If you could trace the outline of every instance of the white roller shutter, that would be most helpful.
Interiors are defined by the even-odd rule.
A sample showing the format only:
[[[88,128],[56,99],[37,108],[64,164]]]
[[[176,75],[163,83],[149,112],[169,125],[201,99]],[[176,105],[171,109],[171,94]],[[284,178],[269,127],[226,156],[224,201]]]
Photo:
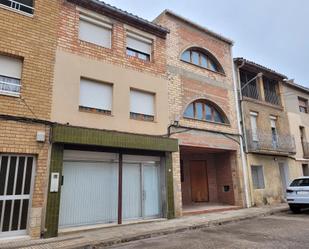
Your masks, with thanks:
[[[94,108],[98,109],[111,111],[112,109],[112,85],[108,84],[101,83],[90,80],[85,79],[81,79],[80,84],[80,106]]]
[[[0,75],[1,75],[13,78],[21,79],[22,65],[22,60],[8,56],[0,55]]]
[[[143,114],[147,115],[154,116],[155,113],[154,108],[154,94],[135,90],[131,90],[130,93],[130,111],[134,113]]]
[[[152,50],[152,40],[146,38],[140,37],[132,33],[128,33],[127,38],[127,47],[143,53],[150,55]]]
[[[111,48],[111,30],[112,26],[98,21],[85,16],[81,16],[80,18],[79,25],[79,38],[82,40],[102,46],[107,48]]]

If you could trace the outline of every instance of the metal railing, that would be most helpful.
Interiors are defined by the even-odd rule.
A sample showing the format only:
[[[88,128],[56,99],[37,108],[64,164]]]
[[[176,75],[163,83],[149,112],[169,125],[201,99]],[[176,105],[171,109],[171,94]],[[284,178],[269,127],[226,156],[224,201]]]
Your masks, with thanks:
[[[302,141],[303,156],[303,158],[309,158],[309,143],[304,141],[303,143]]]
[[[0,93],[10,94],[19,95],[19,93],[20,95],[21,85],[16,83],[12,83],[6,82],[0,79]]]
[[[255,84],[250,84],[246,86],[245,87],[242,91],[243,96],[244,96],[255,99],[259,99],[259,93],[257,87],[257,85]]]
[[[246,133],[246,137],[248,149],[251,152],[259,152],[263,151],[271,153],[275,152],[291,154],[295,154],[296,152],[294,137],[290,135],[286,135],[280,134],[273,136],[270,130],[269,132],[265,131],[259,130],[254,134],[251,130],[247,130]]]
[[[276,92],[271,91],[264,89],[265,99],[266,102],[276,105],[279,105],[280,103],[280,99]]]
[[[24,12],[29,14],[33,14],[34,13],[33,2],[32,0],[24,1],[26,0],[0,0],[0,6],[3,5],[10,8],[15,9],[13,10]]]

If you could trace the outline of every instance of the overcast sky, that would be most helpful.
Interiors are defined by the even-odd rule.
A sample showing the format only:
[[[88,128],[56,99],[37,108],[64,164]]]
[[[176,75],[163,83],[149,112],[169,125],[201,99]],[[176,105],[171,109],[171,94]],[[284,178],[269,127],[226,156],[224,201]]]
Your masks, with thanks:
[[[288,76],[291,79],[295,79],[295,82],[309,87],[309,0],[192,0],[188,1],[182,0],[158,0],[154,1],[140,0],[105,0],[105,2],[132,13],[149,20],[153,20],[160,13],[165,9],[169,9],[203,26],[231,39],[235,42],[233,52],[235,57],[243,57],[268,67]]]

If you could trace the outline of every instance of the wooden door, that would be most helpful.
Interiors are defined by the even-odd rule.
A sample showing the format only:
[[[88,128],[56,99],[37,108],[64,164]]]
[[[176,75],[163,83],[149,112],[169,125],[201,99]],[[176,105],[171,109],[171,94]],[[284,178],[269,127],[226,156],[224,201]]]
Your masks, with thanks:
[[[190,161],[190,171],[191,191],[191,198],[193,202],[205,202],[209,201],[208,192],[207,170],[206,165],[206,161]]]

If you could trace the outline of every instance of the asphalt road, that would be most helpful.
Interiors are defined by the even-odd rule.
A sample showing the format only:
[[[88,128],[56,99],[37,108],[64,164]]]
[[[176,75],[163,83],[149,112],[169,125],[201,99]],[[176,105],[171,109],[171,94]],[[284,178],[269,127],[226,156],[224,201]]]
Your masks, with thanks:
[[[265,217],[258,218],[220,226],[174,234],[137,241],[108,247],[110,249],[170,249],[194,249],[223,248],[243,249],[244,248],[264,248],[283,249],[285,248],[302,249],[300,248],[309,249],[309,210],[303,213],[296,215],[289,212]]]

